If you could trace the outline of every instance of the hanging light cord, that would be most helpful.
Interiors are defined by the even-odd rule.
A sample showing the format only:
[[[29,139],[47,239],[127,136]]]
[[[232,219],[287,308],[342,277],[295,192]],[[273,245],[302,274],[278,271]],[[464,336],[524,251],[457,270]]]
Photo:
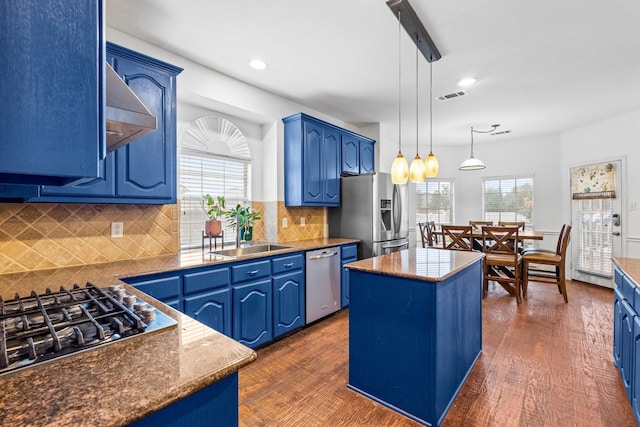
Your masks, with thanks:
[[[418,51],[419,37],[416,33],[416,46],[415,55],[416,77],[416,155],[418,155],[419,150],[418,148],[419,134],[418,102],[418,80],[419,82],[418,75]]]
[[[471,156],[472,158],[474,154],[473,149],[473,133],[490,133],[496,130],[500,125],[501,124],[495,124],[490,126],[492,126],[492,129],[485,131],[478,131],[471,127]]]
[[[401,152],[401,129],[402,125],[401,118],[401,50],[400,52],[401,46],[401,13],[402,12],[398,11],[398,53],[399,51],[398,60],[398,127],[399,125],[398,133],[398,137],[399,155]]]

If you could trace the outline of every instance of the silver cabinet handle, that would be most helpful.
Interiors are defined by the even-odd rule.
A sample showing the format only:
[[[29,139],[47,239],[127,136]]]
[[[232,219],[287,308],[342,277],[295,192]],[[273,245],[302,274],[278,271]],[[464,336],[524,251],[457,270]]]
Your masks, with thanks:
[[[333,253],[321,254],[323,255],[310,256],[309,259],[312,260],[326,258],[330,257],[335,256],[339,253],[335,252],[331,252]]]
[[[283,265],[284,267],[288,268],[293,266],[294,265],[291,261],[291,263],[287,263]]]
[[[259,274],[259,270],[252,270],[254,271],[249,271],[248,270],[247,275],[251,275],[252,276],[257,274],[258,272]]]

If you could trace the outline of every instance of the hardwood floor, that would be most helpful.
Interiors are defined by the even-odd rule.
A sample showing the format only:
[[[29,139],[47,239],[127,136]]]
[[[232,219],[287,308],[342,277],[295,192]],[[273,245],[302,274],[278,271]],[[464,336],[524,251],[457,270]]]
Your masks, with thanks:
[[[483,302],[483,347],[482,354],[441,426],[636,426],[635,421],[622,384],[612,360],[613,290],[570,281],[566,284],[570,303],[566,304],[554,285],[530,282],[527,298],[518,308],[514,299],[498,286],[490,286],[488,297]],[[240,371],[240,426],[415,426],[419,424],[346,388],[348,376],[348,311],[344,310],[335,315],[258,351],[258,360]]]

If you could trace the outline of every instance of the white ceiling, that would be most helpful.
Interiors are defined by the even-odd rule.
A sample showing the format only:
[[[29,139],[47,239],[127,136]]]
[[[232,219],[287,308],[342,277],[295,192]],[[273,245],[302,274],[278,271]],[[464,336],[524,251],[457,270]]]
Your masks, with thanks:
[[[412,0],[411,3],[443,57],[433,64],[433,96],[441,95],[461,89],[456,84],[461,77],[474,76],[479,81],[466,89],[468,95],[446,101],[433,100],[434,144],[468,144],[470,125],[481,130],[494,123],[503,125],[497,130],[512,130],[510,135],[476,138],[477,143],[490,138],[521,138],[560,132],[640,108],[640,2],[633,0],[487,0],[429,1]],[[398,120],[398,21],[383,0],[136,0],[106,0],[107,26],[168,50],[240,80],[282,96],[346,122],[359,123],[382,122],[394,127]],[[415,46],[403,28],[401,37],[404,135],[415,142]],[[428,132],[428,62],[419,55],[419,104],[421,141]],[[248,67],[249,60],[258,56],[268,62],[268,69],[259,72]]]

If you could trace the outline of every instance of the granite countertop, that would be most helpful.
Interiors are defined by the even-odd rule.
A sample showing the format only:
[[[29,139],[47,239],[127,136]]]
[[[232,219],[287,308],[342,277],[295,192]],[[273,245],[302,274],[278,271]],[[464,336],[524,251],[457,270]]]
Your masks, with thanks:
[[[136,260],[0,275],[0,296],[5,300],[14,298],[16,293],[25,296],[32,290],[42,294],[48,287],[55,291],[61,286],[83,285],[90,282],[100,287],[119,284],[177,321],[177,326],[135,336],[16,371],[0,374],[0,425],[58,426],[122,426],[142,418],[231,374],[255,360],[256,352],[118,280],[122,277],[159,273],[208,265],[219,264],[357,242],[352,239],[327,238],[283,243],[292,248],[234,258],[222,258],[200,251],[190,251],[178,254]]]
[[[613,257],[612,259],[615,265],[619,267],[628,276],[632,279],[635,283],[640,284],[640,259],[636,258]]]
[[[346,268],[367,272],[434,282],[443,281],[475,262],[483,258],[484,254],[480,252],[450,250],[433,248],[414,248],[353,262],[345,265]]]

